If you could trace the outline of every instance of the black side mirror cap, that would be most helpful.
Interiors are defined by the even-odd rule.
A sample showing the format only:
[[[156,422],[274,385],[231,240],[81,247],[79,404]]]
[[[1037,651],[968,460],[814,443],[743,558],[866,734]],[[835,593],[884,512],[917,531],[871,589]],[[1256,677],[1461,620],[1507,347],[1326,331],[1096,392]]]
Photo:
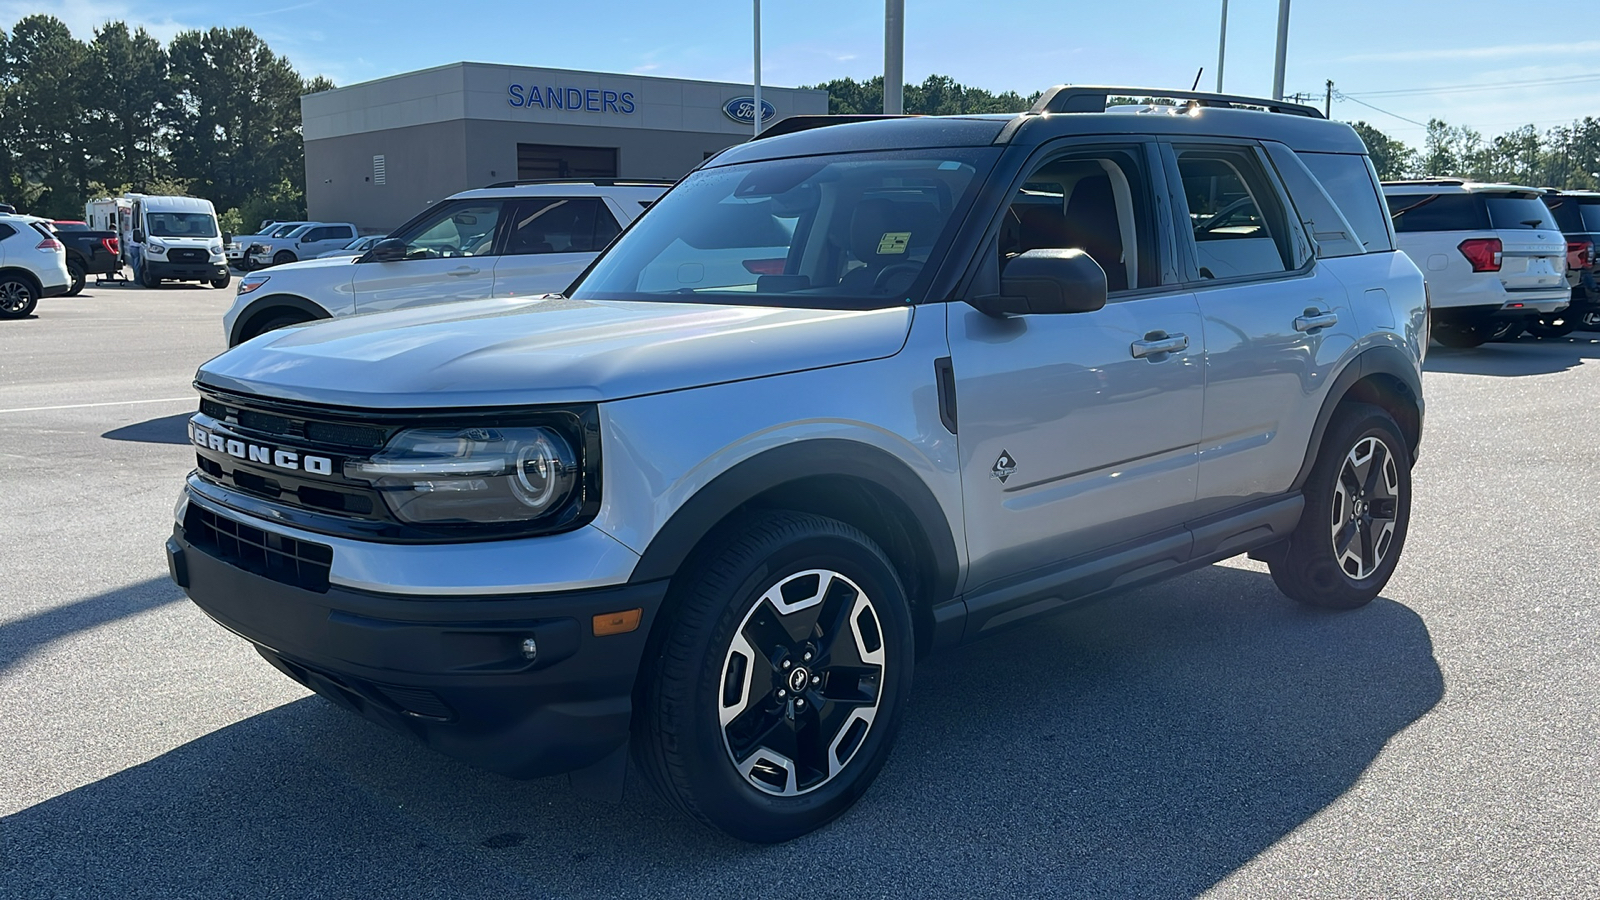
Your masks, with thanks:
[[[144,243],[146,239],[145,233],[141,230],[133,230],[133,241],[136,243]]]
[[[396,238],[387,238],[378,242],[360,258],[357,262],[374,262],[397,261],[405,258],[407,251],[407,246],[404,240]]]
[[[1094,259],[1080,249],[1034,249],[1018,255],[1007,262],[1002,274],[1000,295],[974,298],[967,302],[981,312],[994,317],[1036,314],[1058,314],[1096,311],[1105,306],[1108,291],[1106,273]]]

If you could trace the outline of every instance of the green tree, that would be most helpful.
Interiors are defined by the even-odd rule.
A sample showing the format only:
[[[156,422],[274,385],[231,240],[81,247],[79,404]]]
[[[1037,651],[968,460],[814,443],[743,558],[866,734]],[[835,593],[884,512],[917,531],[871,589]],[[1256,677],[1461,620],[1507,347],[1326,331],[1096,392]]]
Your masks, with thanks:
[[[89,47],[91,58],[92,100],[88,101],[89,113],[96,127],[93,136],[105,160],[104,182],[113,185],[129,185],[133,190],[149,192],[151,183],[169,173],[162,124],[172,113],[175,102],[168,71],[167,54],[158,41],[141,28],[131,33],[124,22],[116,21],[100,27]]]
[[[979,88],[963,85],[948,76],[930,75],[922,83],[906,85],[903,92],[903,107],[907,114],[940,115],[1017,112],[1028,109],[1039,95],[1035,94],[1025,97],[1014,92],[995,93]],[[814,86],[829,92],[829,113],[837,115],[866,114],[881,114],[883,110],[883,78],[879,76],[859,82],[847,77]]]
[[[30,15],[14,25],[5,55],[10,76],[5,112],[6,128],[13,140],[15,175],[22,199],[36,215],[78,218],[92,177],[100,162],[94,153],[83,102],[88,90],[89,51],[59,20],[47,15]]]
[[[1380,180],[1395,180],[1411,177],[1417,168],[1417,152],[1402,141],[1390,137],[1365,121],[1357,121],[1351,125],[1366,146]]]

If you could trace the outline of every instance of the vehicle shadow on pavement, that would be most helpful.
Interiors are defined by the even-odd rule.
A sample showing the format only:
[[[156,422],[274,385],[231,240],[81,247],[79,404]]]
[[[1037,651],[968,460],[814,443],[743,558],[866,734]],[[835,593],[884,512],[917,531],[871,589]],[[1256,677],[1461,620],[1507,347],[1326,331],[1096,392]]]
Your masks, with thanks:
[[[1425,624],[1411,609],[1383,597],[1357,612],[1335,613],[1297,608],[1259,572],[1215,566],[1182,579],[1055,617],[931,659],[919,668],[911,707],[889,763],[860,804],[831,826],[788,844],[764,847],[737,843],[679,817],[634,777],[620,806],[578,797],[561,777],[522,783],[470,770],[310,697],[240,722],[128,770],[0,819],[0,895],[485,897],[518,896],[1194,896],[1215,884],[1342,796],[1392,737],[1439,702],[1444,686]]]
[[[93,629],[105,624],[186,599],[182,591],[163,576],[61,606],[53,607],[13,621],[0,623],[0,675],[15,666],[31,653],[49,643],[72,634]],[[126,658],[120,647],[115,656]],[[1,889],[0,896],[7,896]]]
[[[1600,334],[1578,332],[1564,338],[1540,338],[1524,337],[1516,341],[1486,344],[1469,349],[1430,348],[1423,371],[1508,377],[1559,373],[1581,366],[1585,360],[1600,359]]]
[[[104,433],[100,437],[111,440],[150,443],[177,444],[189,444],[190,440],[187,433],[187,424],[194,412],[185,412],[123,426]]]

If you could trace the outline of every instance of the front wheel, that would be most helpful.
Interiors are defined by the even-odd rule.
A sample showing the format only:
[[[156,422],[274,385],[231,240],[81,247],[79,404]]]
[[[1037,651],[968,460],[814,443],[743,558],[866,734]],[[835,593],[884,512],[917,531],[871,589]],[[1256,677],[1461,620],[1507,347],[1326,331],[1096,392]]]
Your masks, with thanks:
[[[646,664],[643,700],[635,721],[634,750],[640,767],[658,790],[686,814],[744,840],[763,843],[788,840],[818,828],[846,811],[867,789],[887,757],[909,691],[914,651],[909,607],[899,576],[881,549],[865,534],[842,522],[810,514],[771,511],[724,530],[722,542],[685,575],[673,620]]]
[[[1350,609],[1364,605],[1376,597],[1392,574],[1402,550],[1408,528],[1411,494],[1411,462],[1409,448],[1392,416],[1381,407],[1351,402],[1338,409],[1329,425],[1304,491],[1305,505],[1301,520],[1283,553],[1269,561],[1271,575],[1282,592],[1301,603],[1327,608]]]
[[[209,282],[211,286],[216,289],[224,289],[228,287],[230,283],[230,275],[225,269],[221,274],[215,277]]]
[[[151,273],[148,267],[141,267],[139,275],[140,284],[147,289],[153,289],[158,288],[161,284],[162,280]]]
[[[296,257],[294,253],[286,250],[276,252],[272,259],[273,265],[284,265],[296,261]]]

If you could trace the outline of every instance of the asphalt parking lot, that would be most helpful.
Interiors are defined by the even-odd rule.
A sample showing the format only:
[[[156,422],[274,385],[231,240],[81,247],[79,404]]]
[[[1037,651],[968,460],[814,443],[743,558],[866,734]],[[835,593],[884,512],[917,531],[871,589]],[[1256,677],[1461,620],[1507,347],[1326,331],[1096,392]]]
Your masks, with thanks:
[[[746,847],[680,819],[635,778],[620,806],[577,797],[563,778],[519,783],[466,768],[347,714],[297,687],[199,612],[168,582],[161,550],[180,483],[194,461],[182,436],[194,367],[223,348],[220,316],[233,292],[174,286],[158,290],[91,285],[82,296],[41,301],[37,317],[0,325],[0,897],[562,897],[661,896],[1600,897],[1600,334],[1432,353],[1426,378],[1428,417],[1406,557],[1381,599],[1354,614],[1304,611],[1281,597],[1259,564],[1238,560],[934,658],[919,668],[910,712],[889,765],[863,801],[830,828],[783,846]]]

